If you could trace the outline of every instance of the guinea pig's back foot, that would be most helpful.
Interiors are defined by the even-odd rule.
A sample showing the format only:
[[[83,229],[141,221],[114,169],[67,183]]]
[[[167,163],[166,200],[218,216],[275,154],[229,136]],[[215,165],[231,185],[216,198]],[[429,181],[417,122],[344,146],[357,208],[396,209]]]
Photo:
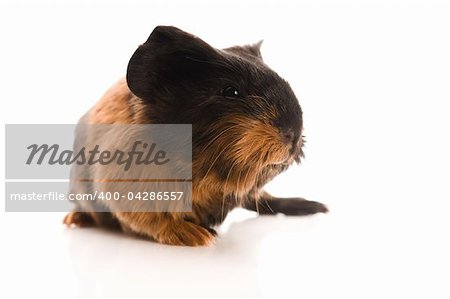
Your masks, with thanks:
[[[109,229],[116,230],[121,230],[121,226],[117,219],[115,219],[112,213],[108,212],[83,212],[85,211],[74,210],[66,215],[64,219],[63,218],[63,223],[69,227],[75,226],[76,227],[92,227],[97,226]]]
[[[180,246],[206,246],[213,243],[217,233],[211,228],[199,225],[170,213],[150,212],[118,212],[114,214],[117,218],[122,226],[122,230],[126,233],[155,241],[162,244]]]
[[[65,216],[63,220],[63,224],[64,224],[68,227],[76,226],[77,227],[90,227],[95,226],[95,222],[93,218],[90,214],[86,212],[77,211],[74,211],[70,212]]]
[[[212,245],[217,234],[213,229],[200,226],[191,222],[185,221],[174,221],[174,222],[160,230],[154,237],[155,240],[161,243],[169,245],[182,246],[205,246]]]

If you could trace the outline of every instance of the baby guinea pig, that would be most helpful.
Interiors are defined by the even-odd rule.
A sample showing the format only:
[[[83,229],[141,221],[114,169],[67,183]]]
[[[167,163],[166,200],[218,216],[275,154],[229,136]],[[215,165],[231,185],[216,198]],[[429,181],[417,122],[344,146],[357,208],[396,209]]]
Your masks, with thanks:
[[[221,223],[229,211],[239,206],[262,214],[306,215],[327,211],[326,205],[300,198],[276,198],[263,191],[264,185],[295,162],[299,163],[303,155],[303,124],[301,107],[289,84],[265,64],[260,52],[260,43],[223,49],[216,49],[197,37],[171,26],[158,26],[153,31],[147,41],[136,50],[129,62],[126,77],[114,85],[79,122],[90,124],[192,124],[192,212],[114,212],[110,211],[99,212],[91,207],[98,202],[82,203],[64,218],[64,224],[79,226],[95,225],[115,228],[151,239],[164,244],[194,246],[209,245],[217,234],[212,227]],[[94,171],[88,171],[89,178],[95,180]]]

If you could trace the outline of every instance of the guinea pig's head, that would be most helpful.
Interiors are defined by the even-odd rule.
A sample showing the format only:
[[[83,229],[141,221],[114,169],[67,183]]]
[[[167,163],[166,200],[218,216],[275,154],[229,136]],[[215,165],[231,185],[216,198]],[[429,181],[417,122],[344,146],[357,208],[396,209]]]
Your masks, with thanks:
[[[141,99],[147,109],[146,113],[151,123],[184,123],[193,125],[193,172],[202,178],[206,176],[213,177],[219,182],[225,182],[232,192],[244,193],[250,190],[261,178],[261,173],[270,173],[283,170],[294,161],[299,162],[302,152],[302,111],[297,99],[288,83],[264,63],[260,51],[260,43],[223,49],[215,49],[200,39],[174,27],[160,26],[154,29],[147,41],[138,48],[130,60],[127,72],[127,82],[131,91]]]

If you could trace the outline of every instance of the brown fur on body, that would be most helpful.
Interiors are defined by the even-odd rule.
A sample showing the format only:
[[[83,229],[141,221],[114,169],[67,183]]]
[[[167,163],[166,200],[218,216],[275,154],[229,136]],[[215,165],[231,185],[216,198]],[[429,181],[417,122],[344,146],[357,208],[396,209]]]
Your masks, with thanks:
[[[193,133],[192,164],[192,212],[112,212],[114,203],[107,203],[105,212],[97,212],[96,202],[83,202],[63,220],[65,224],[78,226],[97,225],[116,228],[153,239],[164,244],[197,246],[210,244],[214,240],[215,232],[211,227],[221,223],[229,211],[239,206],[265,214],[285,213],[291,215],[302,215],[328,211],[323,204],[302,199],[284,199],[274,198],[261,190],[266,183],[302,156],[302,130],[301,109],[288,85],[263,63],[259,50],[260,44],[219,50],[213,48],[197,38],[173,27],[157,27],[147,42],[138,49],[130,61],[127,77],[116,83],[79,122],[89,124],[141,124],[164,123],[192,123]],[[241,97],[231,98],[226,94],[214,94],[214,86],[240,85],[222,77],[235,78],[234,72],[245,73],[245,78],[250,78],[252,83],[239,88],[246,90]],[[106,176],[95,167],[85,169],[73,169],[74,173],[84,178],[94,180],[91,184],[72,182],[72,191],[90,193],[95,186],[95,180]],[[101,137],[89,131],[78,137],[84,140],[95,140]],[[187,47],[181,57],[178,52],[179,46],[178,41]],[[114,166],[101,170],[114,173]],[[168,68],[174,68],[173,73],[166,74]],[[158,72],[163,62],[167,64]],[[158,81],[152,76],[156,72]],[[177,65],[170,64],[173,59]],[[190,95],[183,100],[185,94]]]

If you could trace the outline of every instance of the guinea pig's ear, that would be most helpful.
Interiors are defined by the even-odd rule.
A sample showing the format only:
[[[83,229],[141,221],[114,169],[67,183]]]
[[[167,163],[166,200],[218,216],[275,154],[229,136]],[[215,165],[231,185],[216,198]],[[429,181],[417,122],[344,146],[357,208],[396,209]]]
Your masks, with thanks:
[[[164,93],[170,92],[173,86],[181,87],[186,83],[192,83],[202,78],[207,76],[209,70],[221,56],[218,51],[202,40],[197,37],[172,26],[158,26],[153,31],[145,43],[138,48],[130,59],[127,70],[127,82],[130,89],[137,96],[144,99],[149,99],[160,96],[165,97]]]
[[[224,49],[225,51],[229,52],[251,59],[255,59],[260,61],[264,61],[263,60],[260,49],[263,42],[263,40],[260,40],[260,41],[254,44],[247,45],[241,46],[236,46]]]

